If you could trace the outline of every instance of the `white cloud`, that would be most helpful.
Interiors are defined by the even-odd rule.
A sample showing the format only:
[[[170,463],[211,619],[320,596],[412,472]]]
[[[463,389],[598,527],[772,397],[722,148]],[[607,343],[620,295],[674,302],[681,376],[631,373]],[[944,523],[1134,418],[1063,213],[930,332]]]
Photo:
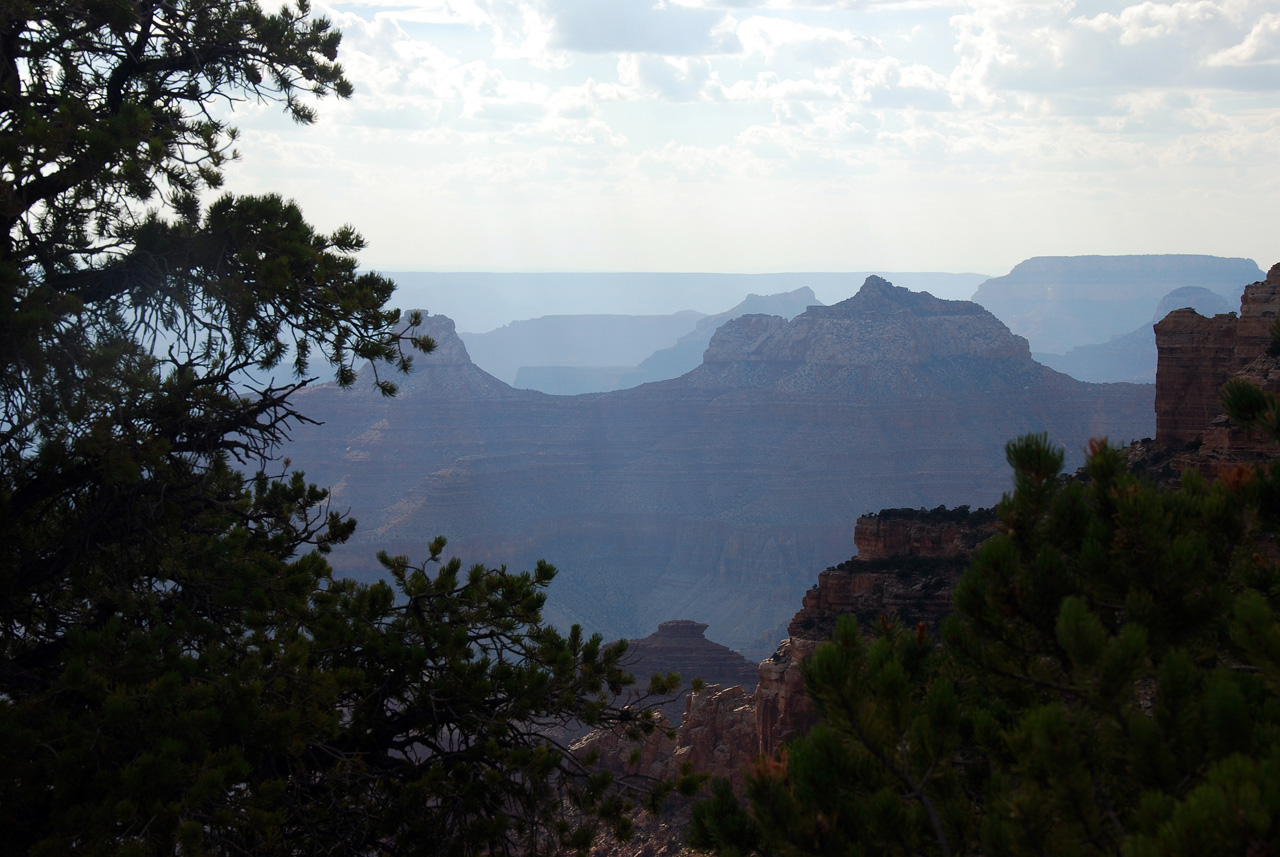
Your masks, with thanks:
[[[1217,52],[1208,57],[1206,64],[1212,67],[1218,67],[1280,64],[1280,13],[1267,13],[1259,19],[1240,43]]]
[[[1275,188],[1280,142],[1280,18],[1274,0],[1181,0],[1117,3],[1104,0],[931,0],[830,2],[790,0],[355,0],[324,9],[345,34],[341,58],[358,91],[353,102],[320,104],[321,121],[311,130],[295,129],[272,108],[245,104],[232,119],[247,132],[238,186],[281,189],[328,216],[356,222],[385,255],[420,253],[423,264],[494,258],[541,267],[609,267],[604,250],[636,263],[668,252],[666,268],[716,247],[716,259],[790,257],[815,264],[855,251],[833,243],[844,230],[830,226],[862,200],[877,198],[877,221],[862,221],[874,251],[918,230],[911,211],[924,207],[1003,224],[1008,234],[1028,241],[1032,227],[991,210],[995,199],[1079,214],[1101,199],[1200,218],[1204,236],[1230,221],[1238,234],[1252,234],[1237,212],[1265,210],[1252,202],[1259,188]],[[1101,222],[1128,236],[1133,225],[1100,218],[1088,225],[1054,225],[1054,235],[1076,234],[1083,252],[1096,252]],[[963,241],[939,234],[927,252],[967,254],[983,237],[975,224]],[[412,238],[419,218],[448,239],[424,249]],[[467,237],[464,229],[513,231],[530,222],[522,237]],[[1065,244],[1009,251],[1013,257],[1071,249]],[[650,236],[650,249],[627,251],[629,236]],[[756,236],[748,248],[721,229]],[[572,228],[594,235],[589,253]],[[698,238],[674,235],[677,221]],[[923,259],[902,259],[899,267],[921,267]],[[1198,192],[1206,201],[1198,208],[1185,201]]]
[[[1225,11],[1219,4],[1205,0],[1161,4],[1149,1],[1125,8],[1118,14],[1102,13],[1090,18],[1075,18],[1072,23],[1101,32],[1117,29],[1120,33],[1120,44],[1132,45],[1148,39],[1158,38],[1182,31],[1188,27],[1202,25],[1223,16]]]
[[[758,56],[766,63],[771,62],[782,52],[789,52],[793,57],[807,61],[814,67],[832,65],[851,54],[862,54],[880,48],[877,40],[856,34],[846,29],[840,30],[810,25],[784,18],[768,16],[751,16],[737,26],[736,32],[747,58]]]

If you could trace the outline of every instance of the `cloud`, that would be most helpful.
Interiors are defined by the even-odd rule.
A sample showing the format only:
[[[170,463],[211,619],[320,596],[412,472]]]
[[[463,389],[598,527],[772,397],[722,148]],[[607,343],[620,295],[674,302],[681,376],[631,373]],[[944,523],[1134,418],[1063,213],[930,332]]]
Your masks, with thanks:
[[[1167,4],[1148,2],[1125,8],[1118,14],[1102,13],[1090,18],[1081,17],[1072,20],[1073,24],[1103,32],[1117,29],[1120,33],[1119,40],[1122,45],[1133,45],[1145,40],[1163,37],[1183,30],[1189,26],[1199,26],[1224,16],[1225,10],[1219,5],[1208,0],[1194,0],[1194,2],[1178,2]]]
[[[641,229],[669,201],[728,212],[767,231],[776,206],[751,207],[754,199],[790,197],[799,216],[812,209],[811,199],[864,198],[867,185],[905,200],[909,187],[939,188],[981,203],[1002,182],[1014,199],[1037,193],[1053,208],[1061,195],[1108,195],[1120,186],[1168,189],[1169,181],[1187,181],[1187,194],[1239,185],[1241,200],[1258,188],[1280,186],[1273,167],[1280,154],[1280,16],[1274,0],[521,0],[331,0],[322,10],[346,33],[340,57],[358,91],[352,102],[326,101],[292,168],[293,127],[268,106],[236,105],[231,121],[255,138],[245,157],[265,162],[263,184],[297,194],[340,220],[354,218],[379,246],[413,233],[412,216],[379,228],[380,219],[394,216],[391,203],[363,207],[361,192],[332,191],[302,174],[314,165],[360,188],[383,187],[396,199],[424,200],[454,240],[439,248],[444,265],[464,222],[519,224],[526,203],[549,246],[571,245],[537,207],[548,199],[596,229],[603,211]]]
[[[751,59],[758,56],[762,62],[771,63],[781,57],[806,63],[815,68],[833,65],[851,55],[878,51],[881,46],[877,39],[855,34],[849,30],[818,27],[776,16],[753,16],[741,22],[735,29],[746,58]]]
[[[698,99],[713,81],[709,62],[703,58],[680,57],[661,57],[643,54],[631,54],[619,59],[619,75],[621,83],[655,94],[667,101],[689,101]]]
[[[1219,67],[1280,64],[1280,14],[1270,13],[1262,16],[1240,43],[1217,52],[1207,58],[1206,64],[1212,67]]]

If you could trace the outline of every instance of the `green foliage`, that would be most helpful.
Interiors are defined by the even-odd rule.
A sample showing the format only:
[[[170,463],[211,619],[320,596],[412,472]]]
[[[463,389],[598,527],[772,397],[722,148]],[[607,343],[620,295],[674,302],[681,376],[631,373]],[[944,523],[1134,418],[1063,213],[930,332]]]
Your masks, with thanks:
[[[615,726],[640,736],[656,727],[651,713],[614,704],[630,677],[619,664],[625,647],[543,625],[540,609],[555,569],[541,563],[530,575],[443,560],[441,538],[423,563],[383,556],[388,582],[367,586],[336,578],[324,557],[356,524],[328,509],[327,494],[285,467],[268,472],[274,447],[303,416],[290,401],[319,359],[347,386],[364,360],[383,394],[395,393],[378,368],[409,371],[412,352],[435,347],[386,306],[393,284],[356,268],[362,239],[347,226],[325,236],[308,225],[295,205],[275,196],[200,198],[218,185],[236,135],[214,113],[223,102],[247,99],[274,101],[304,124],[314,117],[307,97],[351,94],[336,58],[339,34],[301,3],[270,15],[244,0],[17,1],[0,10],[0,486],[0,818],[6,850],[22,854],[536,853],[585,847],[602,826],[625,836],[632,802],[656,798],[589,766],[553,738],[567,723]]]
[[[1280,621],[1280,576],[1266,551],[1255,547],[1280,477],[1271,467],[1237,471],[1211,485],[1189,472],[1179,491],[1160,490],[1126,472],[1120,452],[1102,442],[1092,445],[1083,480],[1060,479],[1062,456],[1040,435],[1009,443],[1015,490],[997,506],[999,534],[981,548],[955,591],[955,614],[944,623],[940,644],[887,624],[872,641],[844,620],[834,640],[819,647],[806,668],[807,687],[824,724],[790,744],[779,759],[761,763],[747,786],[747,808],[722,791],[698,808],[693,843],[726,854],[1120,854],[1127,855],[1272,853],[1280,848]]]

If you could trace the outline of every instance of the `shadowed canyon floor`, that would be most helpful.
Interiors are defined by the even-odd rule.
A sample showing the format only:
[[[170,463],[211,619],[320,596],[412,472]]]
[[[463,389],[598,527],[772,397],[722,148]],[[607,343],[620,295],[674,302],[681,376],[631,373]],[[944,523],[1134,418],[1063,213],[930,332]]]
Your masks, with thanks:
[[[679,378],[610,393],[560,397],[514,389],[474,367],[447,317],[428,317],[426,331],[440,343],[437,353],[420,359],[395,400],[380,398],[364,378],[356,391],[320,385],[297,397],[301,410],[325,424],[300,428],[286,454],[318,484],[332,486],[335,508],[349,510],[361,522],[354,541],[334,554],[337,569],[360,577],[376,574],[375,549],[425,557],[427,541],[443,533],[463,561],[524,568],[543,557],[562,569],[549,598],[547,616],[558,623],[576,621],[611,638],[643,636],[665,619],[686,618],[709,624],[707,635],[755,659],[771,651],[817,569],[850,556],[856,517],[877,508],[993,502],[1008,485],[1003,443],[1015,435],[1042,430],[1077,456],[1089,437],[1107,435],[1120,442],[1154,434],[1151,385],[1084,384],[1033,362],[1026,342],[975,303],[935,299],[871,276],[854,297],[829,307],[813,307],[791,320],[751,314],[725,324],[712,339],[701,366]]]

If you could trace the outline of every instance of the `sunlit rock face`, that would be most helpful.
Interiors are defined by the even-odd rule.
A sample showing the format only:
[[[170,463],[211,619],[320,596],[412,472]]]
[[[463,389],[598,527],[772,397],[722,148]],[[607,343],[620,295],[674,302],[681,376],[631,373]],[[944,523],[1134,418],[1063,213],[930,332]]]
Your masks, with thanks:
[[[363,372],[358,390],[343,391],[322,384],[297,397],[302,410],[325,425],[300,427],[285,454],[315,482],[333,487],[333,505],[359,519],[357,535],[332,556],[339,571],[368,577],[380,571],[373,557],[379,548],[423,558],[430,538],[443,533],[463,561],[526,568],[542,557],[559,566],[546,614],[560,624],[578,622],[611,638],[640,637],[665,620],[684,618],[708,624],[707,636],[758,660],[772,651],[817,570],[853,554],[855,519],[880,508],[992,503],[1010,483],[1003,444],[1015,435],[1044,430],[1077,461],[1089,438],[1106,434],[1121,442],[1153,434],[1152,386],[1084,384],[1033,362],[1026,343],[975,303],[937,299],[870,277],[854,297],[833,306],[811,308],[790,320],[749,314],[720,326],[698,368],[679,378],[610,393],[560,397],[513,389],[472,365],[448,318],[427,317],[427,332],[438,341],[437,355],[421,357],[394,400],[376,395]]]

